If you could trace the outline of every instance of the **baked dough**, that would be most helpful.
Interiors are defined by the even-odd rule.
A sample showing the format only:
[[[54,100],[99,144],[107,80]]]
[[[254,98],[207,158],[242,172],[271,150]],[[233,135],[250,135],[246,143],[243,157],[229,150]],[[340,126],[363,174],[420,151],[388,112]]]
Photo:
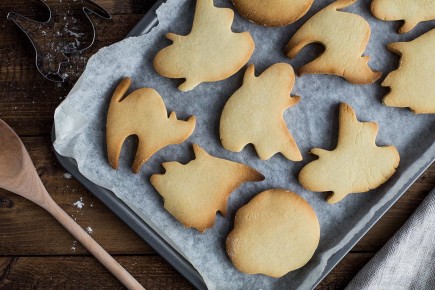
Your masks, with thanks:
[[[301,197],[295,193],[280,189],[275,189],[262,192],[253,198],[249,203],[238,210],[235,219],[234,228],[227,238],[226,243],[226,250],[234,266],[242,272],[249,274],[263,274],[278,278],[305,265],[313,256],[318,246],[320,238],[320,226],[316,214],[310,205]]]
[[[377,124],[373,122],[359,122],[352,108],[347,103],[341,103],[339,117],[339,130],[337,147],[333,151],[329,151],[318,148],[312,149],[311,153],[318,156],[320,158],[304,166],[299,174],[299,182],[305,188],[312,191],[318,192],[333,191],[326,201],[331,204],[339,202],[350,193],[362,192],[366,192],[379,186],[387,181],[395,172],[399,164],[400,158],[397,149],[393,146],[378,147],[375,142],[376,137],[378,130]]]
[[[415,114],[435,114],[435,59],[434,55],[435,49],[435,29],[432,30],[409,42],[402,42],[392,43],[387,46],[389,50],[401,56],[399,68],[388,75],[383,82],[382,86],[391,88],[391,91],[384,97],[383,102],[385,105],[393,107],[406,107],[411,109]]]
[[[275,154],[279,152],[283,154],[288,160],[298,161],[302,160],[302,156],[295,141],[289,131],[283,118],[283,114],[286,109],[295,105],[299,102],[299,96],[289,97],[295,81],[294,71],[290,65],[285,63],[277,63],[270,67],[257,77],[255,75],[255,69],[254,65],[250,65],[246,71],[242,87],[235,92],[226,103],[220,121],[220,136],[223,147],[230,151],[239,152],[249,143],[253,144],[260,158],[266,160],[270,158]]]
[[[162,164],[166,171],[165,174],[155,174],[151,176],[150,180],[152,184],[164,199],[164,208],[186,227],[192,227],[202,232],[213,226],[218,210],[224,217],[226,214],[226,208],[229,195],[244,182],[264,180],[264,176],[250,167],[243,164],[211,156],[203,149],[198,145],[194,144],[193,148],[196,158],[185,165],[175,162],[166,162]]]
[[[368,84],[374,82],[381,77],[381,73],[372,71],[368,65],[369,56],[361,56],[364,52],[370,37],[370,27],[367,21],[360,16],[352,13],[338,11],[356,2],[356,0],[338,0],[320,11],[307,21],[295,34],[290,40],[286,47],[286,53],[289,58],[293,58],[307,45],[313,43],[322,43],[325,47],[325,51],[317,58],[297,70],[300,75],[307,74],[325,74],[341,76],[352,84]]]
[[[206,82],[214,82],[226,79],[241,69],[248,61],[253,53],[255,46],[254,42],[249,32],[236,33],[232,32],[231,27],[234,18],[234,14],[233,10],[226,8],[218,8],[214,6],[212,0],[197,0],[195,14],[191,32],[187,36],[182,36],[170,33],[165,36],[174,42],[173,44],[159,51],[155,57],[153,63],[154,68],[160,75],[170,78],[184,78],[185,82],[178,87],[180,91],[188,91],[193,89],[201,83]]]
[[[233,3],[238,12],[244,17],[258,24],[268,26],[281,26],[290,24],[296,21],[306,14],[314,1],[315,0],[242,0],[232,0]]]
[[[195,116],[189,117],[187,121],[178,120],[174,111],[168,116],[164,102],[158,92],[150,88],[142,88],[135,91],[125,97],[124,96],[131,84],[131,78],[124,78],[120,83],[113,93],[108,112],[106,128],[106,136],[108,159],[110,164],[114,169],[118,168],[119,157],[123,143],[128,136],[132,135],[136,135],[139,140],[138,146],[132,169],[134,173],[137,173],[142,165],[155,153],[161,149],[171,144],[178,144],[184,142],[193,132],[195,128],[196,120]]]
[[[379,19],[389,21],[404,20],[403,26],[399,28],[399,33],[406,33],[412,30],[419,22],[433,20],[435,19],[435,1],[431,0],[373,0],[371,6],[372,14]]]

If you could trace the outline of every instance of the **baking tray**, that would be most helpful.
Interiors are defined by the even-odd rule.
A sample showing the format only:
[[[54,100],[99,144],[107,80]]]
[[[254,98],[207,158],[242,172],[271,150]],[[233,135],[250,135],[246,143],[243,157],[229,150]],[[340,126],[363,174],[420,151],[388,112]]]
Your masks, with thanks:
[[[61,156],[54,150],[56,157],[60,164],[101,201],[108,207],[122,220],[170,264],[176,269],[198,289],[208,289],[200,275],[191,264],[161,237],[130,208],[112,192],[95,184],[90,181],[79,172],[77,164],[73,158]],[[434,161],[433,157],[431,160],[421,166],[415,175],[405,177],[409,181],[404,184],[402,188],[398,190],[396,195],[377,211],[363,229],[360,230],[344,247],[328,260],[327,266],[313,288],[317,286],[339,262],[388,210]],[[157,8],[166,0],[159,0],[153,6],[136,25],[129,33],[126,37],[137,36],[149,32],[158,22],[156,12]],[[55,142],[55,129],[53,125],[52,137],[52,141]]]

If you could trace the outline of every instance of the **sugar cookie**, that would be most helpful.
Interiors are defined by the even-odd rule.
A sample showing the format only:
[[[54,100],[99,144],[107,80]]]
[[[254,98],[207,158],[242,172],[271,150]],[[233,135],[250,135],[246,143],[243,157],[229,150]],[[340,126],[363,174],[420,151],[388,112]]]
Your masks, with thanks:
[[[164,208],[186,227],[192,227],[202,232],[213,226],[218,210],[224,217],[226,213],[227,201],[230,194],[244,182],[255,181],[260,181],[264,179],[263,175],[246,165],[223,159],[211,156],[199,146],[194,143],[193,147],[196,158],[185,165],[175,162],[167,162],[162,164],[166,171],[165,174],[155,174],[151,176],[150,180],[152,184],[164,199]]]
[[[293,58],[307,45],[311,43],[322,43],[325,47],[325,51],[316,59],[298,69],[299,75],[308,74],[327,74],[340,76],[351,83],[358,84],[368,84],[374,82],[381,77],[381,73],[372,71],[368,65],[369,56],[362,56],[370,37],[370,27],[367,21],[360,16],[352,13],[338,11],[356,2],[356,0],[338,0],[320,11],[307,21],[295,34],[286,46],[286,53],[289,58]]]
[[[373,0],[371,6],[371,11],[374,16],[381,20],[389,21],[404,20],[403,26],[399,29],[399,33],[406,33],[412,30],[419,22],[433,20],[435,19],[435,1],[427,0],[399,0],[401,1],[393,0]]]
[[[279,63],[271,66],[258,77],[255,76],[255,69],[254,65],[250,65],[246,71],[242,87],[235,92],[226,103],[220,121],[220,136],[223,147],[230,151],[239,152],[249,143],[253,144],[260,158],[264,160],[268,159],[275,154],[281,152],[288,160],[299,161],[303,159],[297,145],[289,131],[283,118],[283,114],[286,109],[298,103],[300,97],[289,97],[295,81],[293,69],[289,64]]]
[[[306,14],[314,1],[315,0],[270,0],[266,1],[262,0],[232,0],[233,3],[238,12],[244,17],[254,22],[255,23],[267,26],[281,26],[290,24],[296,21]]]
[[[320,237],[320,226],[316,215],[313,209],[303,198],[296,194],[282,189],[266,190],[254,197],[249,203],[238,210],[236,214],[233,231],[228,235],[226,243],[226,250],[234,266],[242,272],[249,274],[263,274],[278,278],[305,265],[312,257],[318,246]]]
[[[234,74],[244,66],[250,58],[254,50],[255,44],[249,32],[236,33],[232,32],[231,27],[234,17],[233,10],[226,8],[218,8],[214,6],[212,0],[197,0],[195,14],[191,32],[186,36],[182,36],[170,33],[165,36],[174,43],[158,52],[154,59],[153,65],[156,71],[161,75],[170,78],[184,78],[185,82],[178,87],[182,91],[188,91],[193,89],[202,82],[213,82],[223,80]]]
[[[381,86],[392,88],[383,100],[383,103],[392,107],[408,107],[414,112],[419,114],[430,113],[435,114],[435,77],[433,73],[435,66],[435,29],[432,30],[409,42],[404,42],[392,43],[388,45],[388,49],[401,56],[399,68],[387,75]]]
[[[134,173],[137,173],[142,165],[155,153],[161,149],[171,144],[178,144],[183,142],[191,135],[194,130],[196,121],[195,116],[189,117],[187,121],[177,120],[175,112],[172,112],[168,118],[165,105],[160,95],[154,90],[150,88],[142,88],[135,91],[124,98],[124,96],[131,84],[131,78],[124,78],[120,83],[113,93],[108,112],[106,128],[106,137],[108,158],[109,162],[113,168],[117,169],[119,157],[122,145],[127,137],[131,135],[137,135],[139,140],[137,151],[132,168]]]
[[[362,192],[366,192],[379,186],[388,180],[395,172],[400,160],[399,154],[396,148],[392,146],[378,147],[375,142],[376,137],[378,130],[377,124],[373,122],[359,122],[352,108],[347,103],[341,103],[339,117],[339,130],[337,147],[332,151],[316,148],[311,150],[312,154],[319,156],[319,159],[308,164],[303,168],[299,174],[299,181],[304,188],[317,192],[333,191],[326,201],[331,204],[339,202],[350,193]]]

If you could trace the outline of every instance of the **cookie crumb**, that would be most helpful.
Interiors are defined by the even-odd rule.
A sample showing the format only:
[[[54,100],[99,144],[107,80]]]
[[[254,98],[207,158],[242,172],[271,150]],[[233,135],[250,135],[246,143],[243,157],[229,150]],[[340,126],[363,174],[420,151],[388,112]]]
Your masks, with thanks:
[[[78,241],[74,240],[71,245],[70,251],[71,250],[73,252],[77,251],[76,250],[77,242]]]

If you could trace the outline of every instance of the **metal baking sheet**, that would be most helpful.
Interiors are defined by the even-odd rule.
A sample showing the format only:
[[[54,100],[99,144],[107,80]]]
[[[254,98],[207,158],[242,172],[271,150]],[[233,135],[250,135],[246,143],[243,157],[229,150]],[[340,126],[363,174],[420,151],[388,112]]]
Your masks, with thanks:
[[[205,289],[206,287],[201,277],[191,264],[186,260],[154,231],[123,202],[119,199],[110,191],[94,184],[81,175],[77,168],[77,165],[74,159],[61,156],[56,153],[58,160],[68,171],[82,183],[113,211],[160,254],[189,280],[196,287],[200,289]],[[377,211],[366,225],[339,251],[330,259],[321,276],[316,283],[316,286],[367,232],[400,197],[408,188],[425,170],[434,160],[433,156],[429,156],[428,162],[419,165],[420,167],[413,176],[406,176],[407,181],[397,192],[392,199]],[[158,22],[155,15],[155,11],[161,3],[166,2],[162,0],[156,3],[153,7],[127,36],[136,36],[147,32]]]

